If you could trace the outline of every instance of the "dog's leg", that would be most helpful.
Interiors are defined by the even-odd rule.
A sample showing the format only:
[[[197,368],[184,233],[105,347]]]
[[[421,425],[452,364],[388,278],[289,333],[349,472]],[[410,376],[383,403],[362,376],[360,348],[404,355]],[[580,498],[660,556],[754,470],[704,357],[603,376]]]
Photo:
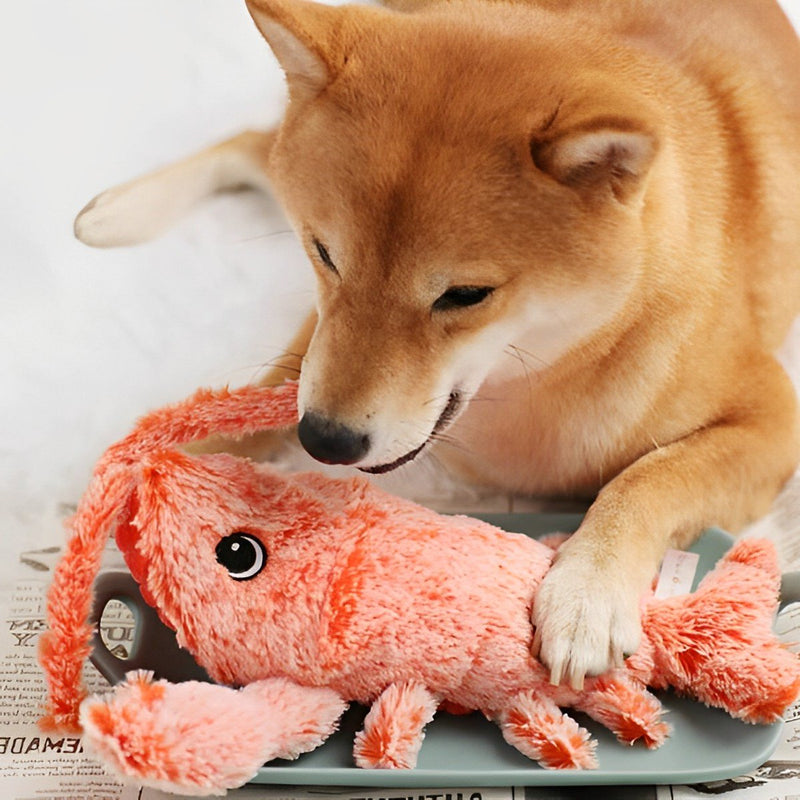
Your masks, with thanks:
[[[534,650],[550,669],[553,683],[566,679],[578,689],[586,674],[599,674],[637,649],[640,636],[639,600],[649,586],[667,547],[685,547],[709,524],[734,530],[765,511],[794,469],[798,454],[798,428],[795,393],[786,375],[775,361],[761,355],[741,364],[741,382],[714,424],[708,424],[670,444],[658,448],[641,457],[603,488],[576,534],[560,548],[553,567],[539,589],[534,608]]]
[[[243,186],[268,190],[267,172],[269,155],[276,133],[272,130],[267,132],[247,131],[169,166],[108,190],[95,197],[77,216],[74,227],[76,237],[84,243],[98,247],[109,247],[135,244],[149,240],[164,232],[199,201],[217,192]]]

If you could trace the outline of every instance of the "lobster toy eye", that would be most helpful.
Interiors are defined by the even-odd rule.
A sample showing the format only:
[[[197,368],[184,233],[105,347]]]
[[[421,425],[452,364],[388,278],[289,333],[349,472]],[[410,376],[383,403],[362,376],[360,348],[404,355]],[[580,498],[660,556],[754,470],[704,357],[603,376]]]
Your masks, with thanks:
[[[237,532],[221,539],[216,547],[216,560],[227,569],[231,578],[238,581],[250,580],[258,575],[265,566],[267,559],[266,551],[262,543],[253,535],[241,532]]]

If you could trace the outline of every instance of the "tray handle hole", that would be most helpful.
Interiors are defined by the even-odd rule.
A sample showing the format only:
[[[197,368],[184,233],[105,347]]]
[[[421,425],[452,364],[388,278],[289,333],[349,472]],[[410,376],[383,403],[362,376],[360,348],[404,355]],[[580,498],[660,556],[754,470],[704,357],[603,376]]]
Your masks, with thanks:
[[[119,660],[126,661],[132,657],[136,638],[136,617],[132,609],[124,600],[113,598],[106,603],[100,619],[99,631],[101,639],[104,645],[113,656]]]

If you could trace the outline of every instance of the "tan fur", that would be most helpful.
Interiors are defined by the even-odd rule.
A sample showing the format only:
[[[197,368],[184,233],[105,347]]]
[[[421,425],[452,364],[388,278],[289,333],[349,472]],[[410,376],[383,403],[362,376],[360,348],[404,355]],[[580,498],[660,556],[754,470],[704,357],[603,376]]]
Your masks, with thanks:
[[[218,186],[269,181],[305,244],[318,275],[318,316],[301,369],[301,409],[368,436],[371,448],[356,465],[371,468],[390,463],[427,441],[454,392],[466,401],[446,434],[458,444],[430,442],[442,463],[466,480],[520,493],[599,493],[580,531],[564,548],[536,603],[536,645],[556,680],[602,670],[638,643],[637,600],[668,545],[685,545],[708,523],[735,529],[765,510],[799,460],[795,392],[773,356],[800,304],[800,47],[788,22],[772,0],[534,0],[512,4],[474,0],[396,3],[408,13],[365,7],[330,8],[301,0],[249,0],[250,10],[287,73],[291,100],[279,133],[264,134],[247,171],[231,167],[217,174]],[[462,308],[436,309],[437,298],[458,286],[493,288],[484,301]],[[114,217],[128,214],[125,186],[105,207],[101,244],[114,240]],[[251,153],[257,134],[243,148],[235,140],[207,152]],[[185,170],[154,178],[166,194]],[[322,262],[315,242],[325,245],[336,270]],[[90,229],[97,205],[77,225]]]

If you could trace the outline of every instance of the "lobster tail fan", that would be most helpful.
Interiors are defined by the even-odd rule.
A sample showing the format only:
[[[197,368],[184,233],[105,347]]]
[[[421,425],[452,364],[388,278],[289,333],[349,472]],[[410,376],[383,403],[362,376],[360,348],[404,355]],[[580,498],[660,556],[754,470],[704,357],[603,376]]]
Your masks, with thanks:
[[[767,540],[743,539],[736,544],[704,579],[694,594],[668,599],[652,605],[644,623],[654,647],[654,656],[661,675],[648,681],[655,688],[673,687],[680,693],[692,696],[711,706],[723,708],[733,716],[751,723],[771,723],[778,720],[800,692],[800,660],[780,642],[772,630],[771,619],[777,607],[780,572],[774,545]]]
[[[237,438],[264,430],[289,427],[297,423],[297,384],[292,381],[276,387],[247,386],[234,390],[200,390],[186,400],[157,410],[143,417],[130,434],[107,451],[101,463],[136,462],[144,453],[170,448],[205,438],[212,434]]]
[[[41,636],[39,656],[48,687],[47,709],[40,725],[46,730],[58,729],[78,732],[80,728],[78,719],[79,707],[86,694],[82,676],[83,667],[91,651],[91,642],[94,630],[89,621],[93,599],[92,587],[100,566],[105,544],[129,502],[133,487],[131,469],[117,464],[96,473],[70,523],[72,533],[63,556],[56,569],[47,598],[47,620],[49,630]]]

